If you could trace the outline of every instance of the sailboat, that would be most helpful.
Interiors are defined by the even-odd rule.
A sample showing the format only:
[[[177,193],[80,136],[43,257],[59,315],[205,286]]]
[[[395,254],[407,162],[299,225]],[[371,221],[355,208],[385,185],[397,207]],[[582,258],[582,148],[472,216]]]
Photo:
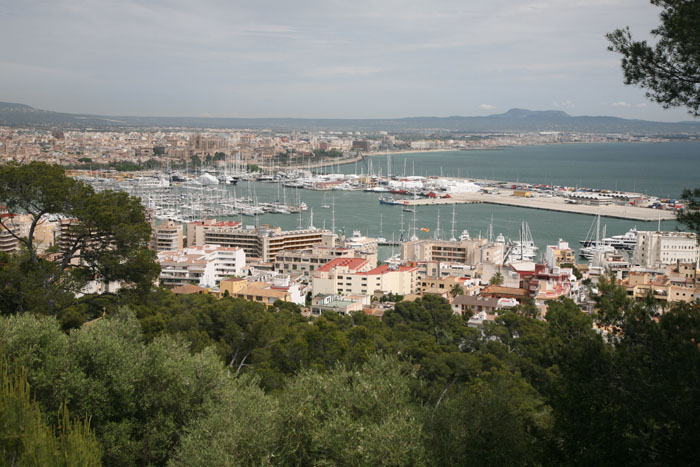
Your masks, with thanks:
[[[600,239],[600,215],[599,213],[588,231],[586,238],[582,243],[587,246],[580,249],[579,255],[584,258],[589,260],[593,259],[596,253],[602,253],[613,252],[617,251],[614,247],[606,243]],[[593,228],[595,225],[595,232],[593,232]],[[603,233],[603,237],[605,237],[605,233]]]
[[[328,203],[326,198],[327,193],[324,192],[321,208],[331,208],[331,207]]]
[[[383,237],[383,220],[382,213],[380,213],[380,222],[379,237],[376,239],[378,244],[383,244],[387,243],[387,239]]]
[[[532,261],[536,259],[538,249],[532,237],[528,223],[524,221],[521,223],[519,239],[510,243],[510,249],[508,255],[507,262],[516,261]]]

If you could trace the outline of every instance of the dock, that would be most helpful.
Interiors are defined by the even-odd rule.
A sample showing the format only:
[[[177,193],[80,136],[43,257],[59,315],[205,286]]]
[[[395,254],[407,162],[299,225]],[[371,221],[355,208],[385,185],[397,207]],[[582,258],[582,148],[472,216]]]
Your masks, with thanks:
[[[483,203],[544,210],[570,213],[595,216],[599,214],[604,217],[638,221],[646,222],[671,220],[675,220],[676,214],[672,211],[625,205],[610,204],[606,205],[568,204],[563,197],[546,197],[542,196],[524,197],[502,194],[489,194],[477,192],[475,193],[458,193],[449,198],[432,198],[406,199],[402,200],[402,205],[419,206],[448,205],[457,204],[474,204]]]

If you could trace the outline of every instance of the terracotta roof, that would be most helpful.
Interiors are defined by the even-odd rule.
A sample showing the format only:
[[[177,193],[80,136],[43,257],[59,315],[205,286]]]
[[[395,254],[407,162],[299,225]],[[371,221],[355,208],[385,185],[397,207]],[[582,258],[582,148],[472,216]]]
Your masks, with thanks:
[[[366,272],[358,272],[357,275],[375,275],[384,274],[393,271],[401,271],[403,272],[417,269],[417,268],[405,266],[400,266],[395,269],[391,269],[390,266],[385,264]]]
[[[518,288],[508,287],[493,285],[489,285],[481,291],[482,296],[485,294],[502,295],[528,296],[528,290],[523,288]]]
[[[244,278],[232,277],[228,277],[230,278],[223,279],[219,282],[235,282],[246,281],[246,279]]]
[[[351,270],[356,270],[365,264],[367,260],[360,258],[351,258],[343,257],[341,258],[336,258],[327,263],[321,267],[317,269],[317,271],[328,272],[335,268],[344,266]]]
[[[176,294],[196,294],[207,293],[209,289],[189,284],[179,286],[172,289],[171,291]]]

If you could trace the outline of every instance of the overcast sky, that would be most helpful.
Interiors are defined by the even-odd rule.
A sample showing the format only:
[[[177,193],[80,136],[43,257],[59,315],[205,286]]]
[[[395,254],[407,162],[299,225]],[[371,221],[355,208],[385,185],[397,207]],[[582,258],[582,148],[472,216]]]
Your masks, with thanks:
[[[0,101],[18,102],[49,110],[117,115],[364,118],[419,116],[487,115],[518,107],[538,110],[559,109],[574,115],[605,115],[667,121],[692,119],[684,110],[665,110],[645,98],[642,90],[624,85],[617,55],[606,50],[605,33],[629,24],[634,34],[643,39],[658,22],[658,9],[641,0],[346,0],[220,0],[0,0]]]

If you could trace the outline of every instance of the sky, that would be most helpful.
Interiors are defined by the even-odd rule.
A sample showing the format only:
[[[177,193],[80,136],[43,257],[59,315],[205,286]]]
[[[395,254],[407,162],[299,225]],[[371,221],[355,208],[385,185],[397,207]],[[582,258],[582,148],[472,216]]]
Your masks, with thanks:
[[[646,39],[658,22],[659,9],[642,0],[351,0],[195,0],[0,0],[0,101],[22,103],[47,110],[108,115],[250,117],[371,118],[497,114],[515,107],[536,110],[562,110],[572,115],[605,115],[663,121],[692,120],[684,109],[665,110],[645,98],[643,89],[624,85],[619,55],[608,51],[604,33],[629,25],[635,38]]]

